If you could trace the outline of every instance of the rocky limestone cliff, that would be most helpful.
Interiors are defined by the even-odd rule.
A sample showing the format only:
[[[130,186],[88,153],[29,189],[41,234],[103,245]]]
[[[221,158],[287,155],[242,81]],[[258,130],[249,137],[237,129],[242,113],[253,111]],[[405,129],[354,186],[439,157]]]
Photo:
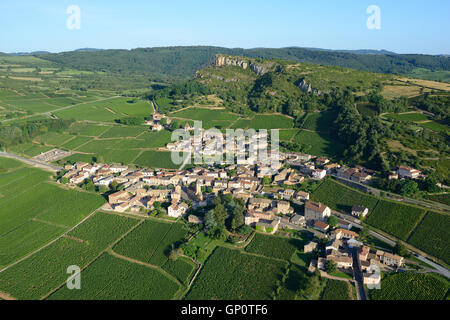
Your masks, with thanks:
[[[216,66],[237,66],[247,70],[248,66],[254,73],[258,75],[262,75],[270,71],[273,67],[273,63],[261,63],[255,62],[250,59],[248,59],[241,57],[227,56],[221,55],[217,55],[215,63]]]
[[[310,83],[309,85],[304,78],[298,83],[298,87],[302,90],[308,93],[317,94],[315,95],[320,95],[321,93],[321,91],[316,89],[313,89]]]

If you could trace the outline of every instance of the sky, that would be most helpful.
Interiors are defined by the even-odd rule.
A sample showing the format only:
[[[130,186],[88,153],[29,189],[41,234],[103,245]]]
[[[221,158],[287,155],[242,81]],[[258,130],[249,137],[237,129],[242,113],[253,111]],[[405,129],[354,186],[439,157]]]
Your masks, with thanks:
[[[103,0],[41,0],[37,1],[1,0],[0,5],[0,52],[28,52],[42,50],[53,52],[71,51],[80,48],[124,49],[143,47],[200,45],[212,45],[232,48],[239,47],[244,48],[267,47],[275,48],[292,46],[334,49],[384,49],[400,53],[450,54],[450,0],[369,0],[307,0],[228,0],[224,1],[206,0],[129,0],[125,1]],[[76,6],[80,9],[79,21],[73,11],[66,13],[70,5]],[[375,12],[367,13],[367,8],[373,5],[379,7],[379,15],[374,16]],[[370,30],[367,25],[368,18],[372,22]],[[373,28],[378,20],[379,28]]]

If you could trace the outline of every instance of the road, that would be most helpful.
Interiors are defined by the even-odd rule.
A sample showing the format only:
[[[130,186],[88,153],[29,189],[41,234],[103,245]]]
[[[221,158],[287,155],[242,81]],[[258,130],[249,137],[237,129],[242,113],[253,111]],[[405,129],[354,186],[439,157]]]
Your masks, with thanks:
[[[404,197],[400,195],[391,193],[391,192],[384,191],[386,194],[386,198],[390,200],[410,203],[416,205],[441,211],[450,211],[450,206],[443,204],[435,202],[431,203],[415,199]],[[340,177],[335,174],[329,174],[333,177],[339,181],[343,183],[346,181],[356,185],[360,186],[364,189],[369,190],[365,193],[373,193],[378,195],[383,190],[377,189],[369,185],[350,180]],[[363,191],[362,190],[358,188],[359,191]]]
[[[421,255],[417,252],[408,248],[408,251],[415,256],[420,260],[426,263],[435,268],[435,271],[444,276],[450,279],[450,271],[444,267],[432,261]],[[369,233],[374,237],[392,246],[396,246],[396,242],[392,240],[387,237],[380,234],[373,230],[370,230]],[[333,210],[332,213],[337,216],[338,216],[345,221],[352,223],[356,228],[362,228],[362,225],[355,223],[353,218],[348,217],[348,215],[338,212]]]
[[[367,296],[364,287],[363,276],[361,271],[360,270],[358,255],[358,249],[354,247],[352,255],[353,259],[353,270],[355,282],[355,288],[356,288],[359,300],[367,300]]]
[[[25,158],[21,156],[5,152],[0,151],[0,156],[1,156],[14,159],[25,163],[29,165],[41,168],[45,170],[47,170],[55,172],[59,171],[63,169],[62,167],[55,166],[50,164],[32,159]]]

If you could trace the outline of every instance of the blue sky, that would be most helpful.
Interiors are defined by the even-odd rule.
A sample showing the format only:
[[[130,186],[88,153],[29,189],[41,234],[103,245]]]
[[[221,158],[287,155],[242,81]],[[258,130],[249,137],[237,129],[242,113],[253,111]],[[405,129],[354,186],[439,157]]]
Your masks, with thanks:
[[[257,47],[280,47],[293,46],[338,49],[385,49],[402,53],[450,54],[450,0],[433,0],[429,1],[407,0],[317,0],[313,1],[295,0],[228,0],[224,1],[204,0],[149,0],[145,1],[131,0],[123,1],[45,0],[33,1],[1,0],[0,5],[0,52],[11,52],[45,50],[55,52],[66,51],[87,47],[111,49],[177,45],[209,45],[250,48]],[[377,5],[381,11],[381,30],[370,30],[365,26],[369,15],[365,12],[369,5]],[[81,11],[81,29],[69,30],[65,24],[69,16],[66,12],[68,5],[78,5]]]

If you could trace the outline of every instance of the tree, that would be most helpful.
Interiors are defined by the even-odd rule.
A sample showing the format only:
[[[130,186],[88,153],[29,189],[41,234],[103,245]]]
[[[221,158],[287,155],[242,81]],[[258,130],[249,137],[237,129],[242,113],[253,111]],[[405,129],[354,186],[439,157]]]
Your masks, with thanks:
[[[213,210],[209,210],[205,215],[205,226],[207,230],[209,230],[214,228],[218,225],[217,224],[214,212]]]
[[[403,243],[399,242],[397,242],[395,247],[394,250],[397,254],[401,256],[405,256],[409,255],[408,249],[407,248]]]
[[[327,261],[325,265],[325,269],[328,274],[332,274],[337,271],[337,265],[334,261],[328,260],[330,261]]]
[[[338,221],[337,217],[336,217],[332,215],[328,218],[328,224],[332,227],[337,227],[338,225]]]
[[[117,191],[119,183],[118,185],[118,182],[115,180],[114,179],[111,183],[111,185],[110,185],[112,190],[115,191]]]
[[[418,185],[415,181],[409,180],[407,180],[401,184],[401,186],[400,191],[402,195],[410,195],[414,194],[419,191],[418,186]]]
[[[239,206],[236,206],[233,211],[233,217],[231,222],[231,226],[232,230],[236,230],[242,226],[243,224],[244,226],[244,221],[243,208]]]
[[[225,226],[225,221],[228,215],[226,210],[223,204],[218,204],[214,209],[214,214],[216,222],[218,227],[222,227]]]
[[[262,182],[263,185],[268,185],[272,183],[272,179],[268,176],[264,176],[266,177],[263,177]]]
[[[312,276],[308,277],[306,284],[299,292],[300,296],[301,296],[309,300],[312,300],[316,298],[319,294],[321,289],[320,280],[320,276],[318,272],[319,271],[315,272]]]

